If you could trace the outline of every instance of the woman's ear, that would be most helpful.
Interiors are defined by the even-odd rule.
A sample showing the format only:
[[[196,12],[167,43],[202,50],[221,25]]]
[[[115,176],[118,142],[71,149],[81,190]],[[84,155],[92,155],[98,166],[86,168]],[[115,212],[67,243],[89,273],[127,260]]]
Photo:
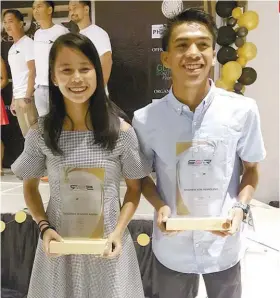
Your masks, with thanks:
[[[56,79],[53,75],[51,78],[51,79],[54,85],[57,86],[58,86]]]

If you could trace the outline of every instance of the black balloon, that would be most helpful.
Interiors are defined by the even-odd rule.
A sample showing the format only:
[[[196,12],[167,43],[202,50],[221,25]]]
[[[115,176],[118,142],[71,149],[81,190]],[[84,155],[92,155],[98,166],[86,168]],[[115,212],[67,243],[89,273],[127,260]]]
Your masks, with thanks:
[[[236,37],[236,33],[234,29],[230,26],[221,26],[218,31],[218,35],[217,42],[219,45],[226,46],[230,45],[235,42]]]
[[[242,37],[237,37],[235,41],[235,45],[238,47],[240,47],[244,45],[245,41]]]
[[[240,7],[246,7],[247,3],[247,1],[237,1],[237,6]]]
[[[233,27],[237,24],[237,19],[236,19],[232,17],[231,17],[227,19],[227,25]]]
[[[216,12],[220,17],[225,18],[230,17],[232,13],[232,11],[237,5],[236,1],[218,1],[216,4]]]
[[[234,91],[234,93],[242,95],[245,95],[240,91]]]
[[[220,64],[224,64],[230,61],[236,61],[237,59],[237,54],[236,50],[232,47],[228,46],[224,46],[226,47],[221,47],[217,54],[217,59]]]
[[[241,91],[243,87],[243,85],[241,83],[237,82],[234,86],[234,90],[238,92],[242,92]]]
[[[237,36],[242,37],[243,37],[247,36],[248,32],[248,29],[245,27],[240,27],[237,31]]]
[[[238,80],[238,82],[239,82],[244,85],[250,85],[254,83],[256,81],[257,77],[257,72],[251,67],[246,67],[242,69],[242,74]]]

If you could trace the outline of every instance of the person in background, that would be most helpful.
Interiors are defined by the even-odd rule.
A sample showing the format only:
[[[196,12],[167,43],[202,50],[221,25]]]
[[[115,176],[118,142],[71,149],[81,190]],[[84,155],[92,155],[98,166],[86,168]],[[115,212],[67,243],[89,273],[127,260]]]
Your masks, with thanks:
[[[202,10],[192,8],[184,11],[169,21],[163,34],[161,59],[164,66],[171,70],[172,86],[168,95],[135,112],[133,124],[146,157],[155,168],[157,179],[157,189],[151,178],[144,178],[142,186],[143,195],[156,207],[153,242],[153,250],[155,254],[159,281],[159,298],[195,298],[198,292],[199,274],[203,275],[208,298],[241,298],[242,292],[241,270],[240,261],[245,252],[243,227],[250,209],[250,203],[258,183],[259,172],[258,163],[264,159],[266,155],[261,131],[259,111],[255,100],[217,88],[209,77],[210,71],[215,62],[215,47],[217,35],[217,27],[211,16]],[[175,217],[179,215],[187,215],[197,217],[227,217],[231,225],[230,229],[215,232],[207,231],[185,231],[172,236],[166,235],[163,225],[169,216]],[[240,160],[241,158],[244,171],[240,180]]]
[[[1,58],[1,90],[5,88],[7,85],[9,81],[8,80],[8,76],[6,68],[5,63],[2,57]],[[1,108],[0,123],[1,127],[9,124],[9,120],[7,114],[4,101],[3,100],[1,95]],[[4,154],[5,147],[2,139],[2,130],[1,133],[1,159],[0,170],[1,176],[4,176],[4,171],[2,170]]]
[[[48,76],[49,54],[52,45],[56,39],[60,36],[69,32],[67,28],[61,25],[55,24],[53,22],[53,16],[55,8],[55,1],[46,1],[38,0],[33,2],[33,15],[36,21],[41,27],[35,32],[34,39],[34,44],[35,64],[36,68],[35,89],[35,102],[38,113],[40,117],[44,116],[48,113],[49,109],[49,97]],[[44,182],[48,182],[48,178],[49,177],[45,176],[40,179]]]
[[[110,77],[112,66],[112,50],[109,35],[105,30],[91,22],[91,1],[69,1],[69,16],[71,20],[78,25],[79,29],[79,33],[84,35],[88,37],[92,42],[95,46],[97,50],[100,57],[103,73],[104,81],[106,88],[107,92],[107,85]]]
[[[35,102],[38,113],[40,117],[46,115],[49,110],[48,78],[49,53],[52,45],[56,39],[60,36],[69,32],[67,28],[61,25],[54,24],[52,18],[54,13],[55,7],[55,1],[47,1],[37,0],[33,2],[33,14],[34,18],[41,27],[35,32],[34,39],[34,53],[36,70],[35,87]]]
[[[33,97],[35,76],[36,75],[34,57],[34,41],[25,34],[24,29],[24,19],[21,11],[9,9],[11,10],[6,10],[3,16],[4,22],[4,27],[7,34],[13,38],[13,44],[9,50],[8,55],[8,61],[11,69],[13,88],[13,95],[11,107],[11,113],[17,117],[20,128],[24,137],[25,137],[31,125],[35,123],[38,116]]]

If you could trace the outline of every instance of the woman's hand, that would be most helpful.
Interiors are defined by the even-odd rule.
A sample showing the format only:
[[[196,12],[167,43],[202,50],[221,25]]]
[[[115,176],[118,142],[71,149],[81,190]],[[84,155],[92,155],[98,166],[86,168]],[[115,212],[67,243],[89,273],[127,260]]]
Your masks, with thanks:
[[[104,249],[103,257],[110,259],[117,257],[119,255],[120,255],[122,248],[122,238],[121,234],[117,233],[118,232],[114,232],[109,235],[105,250]]]
[[[43,247],[45,252],[47,256],[51,257],[55,257],[62,256],[59,254],[51,254],[49,251],[50,241],[54,241],[63,242],[63,240],[61,236],[54,230],[50,228],[44,232],[43,239]]]

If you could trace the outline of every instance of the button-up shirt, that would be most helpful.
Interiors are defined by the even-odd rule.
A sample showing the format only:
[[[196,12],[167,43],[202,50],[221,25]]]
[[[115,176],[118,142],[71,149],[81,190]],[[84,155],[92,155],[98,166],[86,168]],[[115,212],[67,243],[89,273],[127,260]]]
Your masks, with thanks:
[[[177,100],[172,91],[164,97],[135,112],[133,122],[143,152],[155,170],[157,187],[162,200],[171,207],[172,217],[183,216],[206,217],[227,217],[229,211],[237,200],[239,190],[241,167],[240,159],[249,162],[258,162],[265,158],[265,150],[260,125],[259,111],[256,102],[252,99],[215,87],[211,80],[211,87],[207,95],[193,113],[188,107]],[[243,241],[244,235],[243,231],[223,238],[206,231],[186,231],[179,233],[175,236],[169,236],[162,233],[157,226],[154,219],[153,250],[157,259],[166,267],[177,272],[202,274],[223,271],[235,265],[240,259],[244,251]]]

